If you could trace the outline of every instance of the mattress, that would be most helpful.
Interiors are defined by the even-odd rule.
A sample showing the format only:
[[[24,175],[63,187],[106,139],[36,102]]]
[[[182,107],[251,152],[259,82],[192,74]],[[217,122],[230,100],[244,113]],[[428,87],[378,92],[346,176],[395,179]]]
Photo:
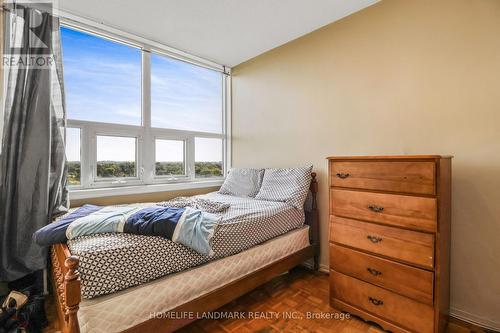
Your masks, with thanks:
[[[108,294],[145,283],[172,273],[179,272],[202,264],[210,261],[233,255],[292,230],[301,227],[304,222],[304,211],[282,202],[266,201],[218,194],[214,192],[199,197],[225,203],[230,203],[230,207],[221,214],[222,219],[215,231],[213,238],[214,256],[203,255],[180,244],[161,237],[138,235],[122,233],[110,233],[86,236],[81,237],[68,241],[69,252],[80,257],[79,271],[82,285],[82,297],[87,299]]]
[[[109,295],[81,301],[78,313],[80,328],[82,333],[118,332],[134,326],[162,313],[169,311],[180,305],[204,295],[233,281],[243,277],[304,248],[309,245],[309,226],[304,226],[240,253],[221,259],[178,273],[172,274],[154,281]]]

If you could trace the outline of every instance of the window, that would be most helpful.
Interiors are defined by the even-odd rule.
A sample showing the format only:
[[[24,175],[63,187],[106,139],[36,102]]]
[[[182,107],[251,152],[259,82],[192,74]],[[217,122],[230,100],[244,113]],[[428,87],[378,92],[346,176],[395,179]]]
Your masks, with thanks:
[[[75,188],[110,187],[132,185],[197,181],[222,177],[226,168],[225,151],[227,144],[226,130],[224,126],[227,76],[220,71],[175,59],[156,51],[144,51],[148,46],[107,37],[66,26],[61,28],[68,124],[66,145],[67,151],[68,183]]]
[[[185,141],[156,139],[155,150],[155,176],[177,176],[186,174],[185,161]]]
[[[141,125],[141,50],[135,48],[78,31],[62,27],[61,32],[63,51],[63,60],[68,119],[83,120],[99,122],[137,125]]]
[[[152,127],[169,128],[194,131],[217,133],[222,133],[222,74],[211,70],[189,64],[173,59],[152,54],[151,59],[151,105]]]
[[[222,139],[206,138],[200,138],[196,137],[195,140],[195,173],[196,177],[202,177],[223,176],[223,166],[222,162],[223,158],[222,153]]]
[[[129,178],[136,177],[136,138],[109,136],[97,136],[97,155],[96,172],[98,178]]]
[[[76,128],[66,128],[66,153],[68,176],[68,185],[80,185],[81,183],[81,139],[80,129]]]

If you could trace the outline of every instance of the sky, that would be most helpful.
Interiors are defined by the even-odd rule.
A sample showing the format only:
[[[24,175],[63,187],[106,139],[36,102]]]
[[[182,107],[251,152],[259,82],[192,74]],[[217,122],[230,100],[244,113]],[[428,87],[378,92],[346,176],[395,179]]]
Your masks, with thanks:
[[[73,119],[136,125],[141,125],[141,50],[67,28],[62,26],[61,30],[67,114],[67,119]],[[163,56],[151,54],[151,114],[153,127],[198,131],[216,133],[222,133],[222,74],[217,72]],[[130,139],[126,141],[122,138],[113,140],[101,138],[102,144],[98,150],[98,159],[128,161],[135,155],[135,146]],[[198,139],[195,144],[195,160],[200,161],[220,161],[222,154],[221,139]],[[160,141],[155,150],[158,161],[179,161],[179,145]],[[79,131],[69,129],[67,135],[67,156],[69,161],[79,161]]]

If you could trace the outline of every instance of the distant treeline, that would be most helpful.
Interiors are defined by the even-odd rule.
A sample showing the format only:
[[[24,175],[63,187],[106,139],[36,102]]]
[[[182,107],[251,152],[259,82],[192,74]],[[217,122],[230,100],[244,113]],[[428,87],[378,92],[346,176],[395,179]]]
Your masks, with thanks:
[[[195,175],[198,177],[207,177],[218,176],[222,176],[222,162],[195,162]]]
[[[120,178],[131,177],[136,177],[136,167],[135,162],[122,162],[106,161],[97,162],[97,176],[105,178],[110,177],[116,177]]]
[[[80,184],[81,167],[81,163],[79,162],[67,162],[68,175],[67,176],[68,181],[69,185],[76,185]]]
[[[111,177],[115,178],[136,177],[136,169],[135,162],[125,162],[103,161],[97,163],[97,176],[105,178]],[[203,177],[222,176],[222,162],[195,162],[195,173],[196,177]],[[156,175],[160,176],[177,175],[181,175],[185,174],[184,165],[182,162],[157,162],[155,166],[156,170]],[[70,185],[76,185],[80,184],[81,172],[81,163],[72,161],[67,163],[68,169],[68,181]]]

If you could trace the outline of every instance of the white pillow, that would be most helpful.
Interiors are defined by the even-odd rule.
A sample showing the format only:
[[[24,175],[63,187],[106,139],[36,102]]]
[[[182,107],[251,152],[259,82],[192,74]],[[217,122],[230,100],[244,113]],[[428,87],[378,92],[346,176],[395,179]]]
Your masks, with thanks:
[[[260,189],[254,199],[273,201],[277,201],[286,202],[297,208],[302,208],[308,193],[311,181],[312,166],[307,167],[281,169],[279,168],[273,169],[265,169],[264,175]]]
[[[264,169],[238,168],[231,168],[226,178],[218,193],[236,196],[245,197],[254,197],[259,191],[264,173]]]

